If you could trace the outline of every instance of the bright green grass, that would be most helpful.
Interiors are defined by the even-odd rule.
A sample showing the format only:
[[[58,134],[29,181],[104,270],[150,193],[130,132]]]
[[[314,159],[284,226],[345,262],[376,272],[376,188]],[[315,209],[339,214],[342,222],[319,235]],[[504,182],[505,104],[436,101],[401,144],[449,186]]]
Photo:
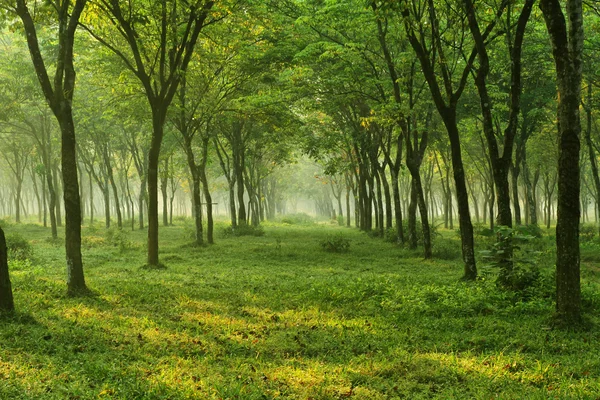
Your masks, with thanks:
[[[161,261],[169,267],[164,270],[143,270],[145,231],[127,233],[125,250],[109,244],[102,228],[84,229],[86,281],[95,295],[81,298],[65,298],[63,247],[48,242],[49,231],[33,225],[7,227],[7,233],[18,231],[34,243],[36,260],[10,264],[17,314],[0,320],[0,399],[272,399],[417,399],[421,398],[596,399],[600,392],[600,347],[597,314],[600,304],[598,270],[592,263],[583,267],[584,296],[590,329],[574,331],[550,329],[553,300],[542,295],[525,302],[497,290],[490,279],[468,284],[458,282],[463,269],[459,261],[423,261],[419,253],[401,249],[352,229],[320,225],[290,226],[267,224],[263,237],[224,238],[217,234],[217,245],[199,248],[189,247],[181,221],[180,226],[161,228]],[[350,252],[341,254],[323,252],[319,244],[322,238],[340,232],[351,241]],[[449,258],[458,253],[459,243],[454,232],[444,232],[437,251]]]

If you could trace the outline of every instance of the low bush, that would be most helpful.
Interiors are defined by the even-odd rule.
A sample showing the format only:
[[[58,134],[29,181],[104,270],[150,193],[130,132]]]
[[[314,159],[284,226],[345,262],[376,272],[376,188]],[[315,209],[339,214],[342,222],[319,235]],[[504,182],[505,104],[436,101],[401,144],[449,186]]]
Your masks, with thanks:
[[[595,226],[591,225],[583,225],[583,223],[580,227],[579,233],[580,237],[580,242],[582,243],[586,243],[593,242],[597,235],[597,229]]]
[[[95,248],[99,247],[104,246],[106,242],[104,238],[100,236],[82,236],[82,246],[87,249]]]
[[[320,242],[320,245],[325,251],[335,253],[341,253],[349,251],[350,245],[350,241],[341,234],[333,235],[327,237],[327,238]]]
[[[538,284],[541,277],[540,270],[537,264],[540,252],[535,249],[535,243],[539,238],[531,234],[527,226],[522,226],[515,228],[504,226],[495,227],[496,241],[489,249],[481,252],[484,259],[489,263],[485,266],[500,269],[495,283],[501,288],[518,292],[524,292],[532,288]]]
[[[282,217],[280,221],[282,223],[291,225],[300,224],[310,224],[314,223],[314,218],[309,215],[305,213],[298,213],[294,214],[289,214]]]
[[[122,229],[110,228],[105,231],[105,238],[107,243],[112,246],[118,248],[122,252],[128,249],[132,248],[132,243],[129,239],[126,232]]]
[[[230,237],[251,236],[264,236],[264,231],[261,226],[243,225],[239,225],[236,227],[228,226],[222,230],[223,237]]]
[[[12,233],[6,236],[6,241],[8,254],[8,258],[12,260],[22,260],[31,259],[33,255],[33,248],[29,241],[21,235],[17,233]]]

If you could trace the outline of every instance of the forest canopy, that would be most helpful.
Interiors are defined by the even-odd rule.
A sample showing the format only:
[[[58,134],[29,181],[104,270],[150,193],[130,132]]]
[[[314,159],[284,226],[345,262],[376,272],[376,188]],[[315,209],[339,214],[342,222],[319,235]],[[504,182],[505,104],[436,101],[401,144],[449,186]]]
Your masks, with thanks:
[[[581,320],[579,232],[581,223],[600,226],[600,180],[598,172],[597,63],[599,12],[595,5],[576,0],[471,1],[299,0],[270,1],[86,0],[66,1],[3,0],[0,72],[1,175],[0,213],[18,224],[25,220],[48,226],[55,241],[64,220],[69,294],[87,290],[83,272],[81,227],[99,220],[120,230],[147,229],[147,268],[161,268],[159,226],[170,226],[178,216],[192,216],[194,245],[214,244],[214,218],[227,217],[232,232],[259,232],[261,223],[288,213],[304,212],[334,220],[412,249],[421,248],[424,259],[432,259],[436,229],[458,229],[464,280],[478,279],[476,235],[485,229],[495,232],[499,284],[510,289],[521,272],[513,256],[522,227],[529,233],[556,227],[556,313],[569,320]]]

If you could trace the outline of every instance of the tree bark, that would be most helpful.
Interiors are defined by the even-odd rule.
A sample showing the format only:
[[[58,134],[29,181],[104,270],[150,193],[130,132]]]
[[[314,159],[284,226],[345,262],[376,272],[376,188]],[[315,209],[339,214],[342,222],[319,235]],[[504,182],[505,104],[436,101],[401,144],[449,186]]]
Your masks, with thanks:
[[[2,228],[0,226],[0,311],[9,312],[14,311],[14,303],[11,284],[9,276],[9,272],[7,256],[7,248],[5,234]]]
[[[579,163],[580,141],[579,137],[581,130],[579,107],[581,102],[582,57],[584,38],[582,0],[566,0],[567,25],[560,0],[541,0],[540,5],[546,24],[552,45],[557,76],[558,96],[557,116],[559,139],[558,182],[558,217],[556,231],[557,254],[556,271],[556,312],[562,320],[579,322],[581,317],[580,260],[579,237],[580,203],[580,172]]]
[[[160,150],[164,133],[164,126],[166,110],[166,105],[159,101],[159,104],[153,104],[152,111],[153,132],[148,157],[148,171],[147,175],[148,195],[148,235],[147,239],[148,247],[147,262],[148,266],[155,267],[159,267],[159,228],[158,205],[158,173]]]

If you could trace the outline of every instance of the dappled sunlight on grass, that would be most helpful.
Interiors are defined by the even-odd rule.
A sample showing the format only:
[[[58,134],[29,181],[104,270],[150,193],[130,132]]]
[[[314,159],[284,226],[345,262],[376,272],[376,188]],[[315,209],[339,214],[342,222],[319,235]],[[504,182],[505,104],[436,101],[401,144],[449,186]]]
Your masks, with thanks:
[[[600,390],[599,333],[595,327],[583,332],[558,331],[546,327],[553,308],[552,299],[541,295],[525,301],[509,293],[498,291],[489,279],[467,284],[458,282],[463,267],[456,261],[422,261],[421,255],[371,238],[359,232],[338,227],[270,225],[263,237],[219,238],[215,246],[182,250],[183,234],[174,226],[167,230],[168,244],[161,253],[169,260],[166,271],[142,271],[143,255],[136,249],[146,238],[140,231],[127,234],[134,247],[124,250],[103,244],[87,253],[86,277],[94,295],[80,298],[65,297],[64,267],[56,263],[63,250],[37,237],[36,258],[30,263],[16,264],[12,276],[18,314],[0,322],[0,398],[85,399],[250,399],[273,398],[289,399],[500,398],[593,398]],[[332,232],[346,235],[350,241],[349,253],[341,255],[322,252],[318,240]],[[586,301],[597,302],[591,288]],[[46,235],[46,231],[34,230],[34,235]]]

